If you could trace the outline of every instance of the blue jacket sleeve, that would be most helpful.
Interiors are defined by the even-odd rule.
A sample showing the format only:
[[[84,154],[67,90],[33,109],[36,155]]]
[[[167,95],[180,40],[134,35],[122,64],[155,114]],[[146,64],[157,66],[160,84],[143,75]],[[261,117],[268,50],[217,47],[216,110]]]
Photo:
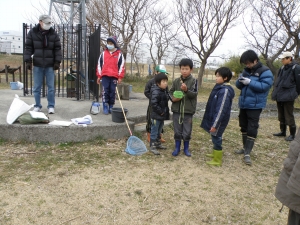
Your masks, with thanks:
[[[249,83],[249,88],[253,90],[255,92],[263,93],[269,91],[269,90],[272,86],[273,82],[273,75],[270,70],[267,70],[260,75],[259,80],[255,81],[256,80],[251,80],[250,85]]]

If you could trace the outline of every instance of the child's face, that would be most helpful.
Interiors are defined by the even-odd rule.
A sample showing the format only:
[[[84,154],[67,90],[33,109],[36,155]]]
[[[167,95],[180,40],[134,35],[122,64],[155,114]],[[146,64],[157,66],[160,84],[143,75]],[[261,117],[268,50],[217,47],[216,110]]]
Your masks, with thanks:
[[[166,89],[168,85],[168,80],[164,79],[160,81],[162,82],[159,84],[158,83],[158,87],[160,87],[162,89]]]
[[[181,66],[180,69],[181,73],[184,78],[189,76],[191,74],[192,70],[189,66]]]
[[[227,80],[227,78],[226,76],[223,80],[223,77],[218,73],[214,76],[216,76],[216,84],[222,84],[226,81],[224,80]]]

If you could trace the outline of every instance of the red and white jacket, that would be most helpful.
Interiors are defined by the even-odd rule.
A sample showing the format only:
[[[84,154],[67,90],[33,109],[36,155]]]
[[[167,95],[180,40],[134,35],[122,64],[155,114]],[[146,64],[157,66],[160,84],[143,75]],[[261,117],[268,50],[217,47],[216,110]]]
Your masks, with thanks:
[[[120,50],[118,48],[115,52],[110,52],[106,49],[100,56],[98,60],[97,70],[96,75],[100,78],[103,76],[114,77],[118,79],[123,79],[125,72],[125,61],[123,56]]]

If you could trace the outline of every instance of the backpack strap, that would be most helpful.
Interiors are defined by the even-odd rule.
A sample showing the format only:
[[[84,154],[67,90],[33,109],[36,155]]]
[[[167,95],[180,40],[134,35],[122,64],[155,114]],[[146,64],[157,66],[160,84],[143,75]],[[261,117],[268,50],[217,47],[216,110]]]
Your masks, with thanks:
[[[297,73],[296,75],[295,70],[296,66],[300,66],[298,64],[294,64],[292,68],[292,71],[294,75],[294,80],[296,84],[296,90],[299,96],[300,94],[300,75],[299,73],[297,78]]]

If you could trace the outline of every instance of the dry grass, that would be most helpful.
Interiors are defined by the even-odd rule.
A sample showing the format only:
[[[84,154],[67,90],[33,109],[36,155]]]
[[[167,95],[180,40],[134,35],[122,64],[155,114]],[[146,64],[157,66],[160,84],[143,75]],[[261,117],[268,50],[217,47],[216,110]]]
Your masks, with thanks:
[[[191,145],[192,157],[188,158],[182,154],[175,158],[171,154],[173,147],[173,132],[171,127],[166,128],[164,136],[167,141],[168,150],[162,151],[162,155],[157,157],[150,153],[137,157],[131,156],[125,153],[126,140],[105,140],[99,139],[89,143],[64,143],[57,145],[35,143],[31,144],[21,143],[2,142],[0,149],[0,224],[266,224],[285,224],[287,217],[287,208],[281,213],[277,212],[281,206],[274,196],[274,189],[282,166],[282,162],[287,154],[289,144],[282,139],[273,137],[272,132],[278,131],[276,118],[262,118],[259,133],[252,156],[254,166],[250,167],[243,164],[240,156],[233,155],[233,150],[240,147],[241,140],[237,120],[232,119],[224,135],[224,157],[222,167],[211,167],[204,164],[207,159],[204,155],[212,150],[209,135],[199,128],[200,120],[195,118]],[[140,136],[145,142],[145,136]]]
[[[66,224],[70,225],[85,224],[139,224],[143,225],[152,224],[168,224],[175,225],[192,224],[277,225],[286,224],[288,209],[284,208],[282,213],[277,212],[281,206],[274,196],[274,191],[282,166],[282,162],[288,151],[289,143],[280,138],[273,137],[271,133],[278,132],[278,120],[274,117],[263,117],[260,121],[259,135],[256,141],[252,156],[253,166],[249,167],[243,164],[240,156],[233,154],[234,150],[241,147],[241,138],[237,118],[232,118],[224,134],[224,155],[222,167],[209,167],[205,162],[209,159],[204,155],[212,150],[212,146],[209,135],[199,127],[201,120],[195,118],[193,128],[191,147],[192,157],[188,158],[181,153],[178,157],[173,157],[171,153],[174,146],[172,127],[167,127],[164,134],[168,149],[162,152],[158,157],[148,153],[138,157],[131,156],[125,153],[126,139],[118,140],[104,140],[100,138],[89,143],[63,143],[59,144],[12,142],[6,142],[0,139],[0,224],[10,225],[37,224]],[[214,83],[204,83],[204,87],[199,90],[198,102],[206,102]],[[133,90],[144,86],[141,82],[132,80]],[[144,133],[136,133],[137,136],[146,142]],[[299,116],[296,121],[299,125]]]

